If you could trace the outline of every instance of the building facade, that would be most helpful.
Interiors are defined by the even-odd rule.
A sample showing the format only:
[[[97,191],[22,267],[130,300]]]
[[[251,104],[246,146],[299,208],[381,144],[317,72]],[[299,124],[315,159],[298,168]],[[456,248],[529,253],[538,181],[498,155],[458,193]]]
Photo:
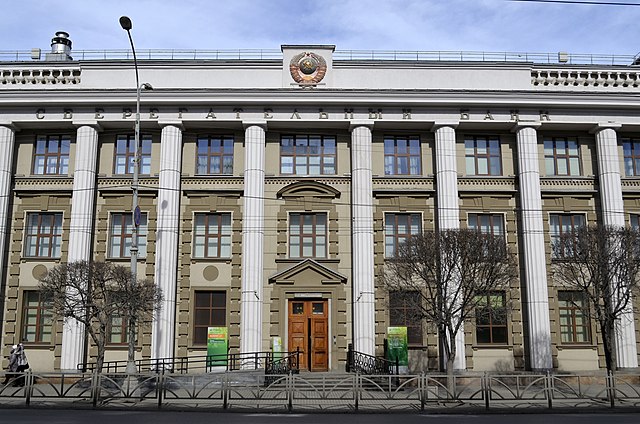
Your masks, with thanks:
[[[517,255],[521,270],[508,291],[490,294],[509,311],[480,322],[468,322],[458,338],[457,368],[477,371],[538,370],[596,370],[605,366],[598,328],[575,308],[580,296],[554,283],[552,241],[567,230],[586,223],[637,226],[640,213],[640,73],[634,65],[583,65],[561,57],[558,63],[515,60],[440,60],[436,57],[354,56],[325,45],[283,46],[281,51],[256,57],[162,58],[148,57],[139,61],[140,78],[154,87],[141,95],[140,209],[138,277],[151,277],[164,293],[163,307],[155,320],[139,329],[136,358],[167,358],[205,355],[208,326],[227,326],[231,353],[269,351],[274,337],[280,337],[285,350],[303,350],[302,368],[313,370],[344,370],[348,343],[362,353],[382,355],[388,326],[408,326],[411,372],[438,369],[438,340],[431,325],[410,320],[401,294],[387,292],[377,280],[397,244],[423,230],[471,227],[501,235]],[[74,370],[97,353],[79,325],[53,320],[37,291],[38,280],[58,263],[79,260],[113,261],[128,266],[130,259],[135,90],[133,61],[125,57],[71,59],[69,50],[55,51],[45,60],[8,60],[0,62],[0,211],[5,231],[0,232],[2,351],[5,359],[12,344],[24,339],[32,367],[37,370]],[[640,319],[637,300],[621,322],[617,334],[619,366],[637,368]],[[106,360],[126,359],[126,322],[113,316]]]

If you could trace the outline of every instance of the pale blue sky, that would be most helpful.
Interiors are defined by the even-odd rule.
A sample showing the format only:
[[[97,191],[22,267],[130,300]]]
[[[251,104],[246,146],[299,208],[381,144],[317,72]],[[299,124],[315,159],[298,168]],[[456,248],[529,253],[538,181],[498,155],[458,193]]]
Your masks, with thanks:
[[[127,14],[133,21],[133,34],[137,49],[279,49],[281,44],[335,44],[337,49],[433,51],[550,52],[567,51],[572,53],[625,54],[634,55],[640,51],[640,7],[623,6],[569,5],[556,4],[512,2],[505,0],[317,0],[313,1],[299,0],[176,0],[55,0],[0,0],[3,4],[0,20],[0,50],[28,50],[34,47],[47,49],[54,33],[61,30],[69,32],[75,50],[127,49],[129,45],[126,33],[119,27],[118,18]],[[630,3],[640,4],[640,0],[623,0]]]

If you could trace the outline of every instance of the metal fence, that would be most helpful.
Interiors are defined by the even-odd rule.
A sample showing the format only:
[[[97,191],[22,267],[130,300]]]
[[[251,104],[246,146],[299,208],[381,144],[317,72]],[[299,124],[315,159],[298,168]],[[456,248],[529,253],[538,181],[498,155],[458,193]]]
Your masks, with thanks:
[[[640,374],[590,375],[489,375],[456,375],[450,383],[445,375],[394,375],[378,376],[337,373],[310,373],[267,376],[259,372],[230,372],[183,375],[175,374],[96,374],[24,373],[7,385],[0,385],[0,406],[47,406],[85,408],[133,407],[147,409],[194,409],[296,411],[404,411],[423,412],[433,410],[501,410],[525,408],[542,409],[582,409],[615,408],[640,411]]]
[[[438,62],[446,61],[499,62],[528,62],[544,64],[594,65],[630,65],[634,63],[637,56],[629,55],[598,54],[523,52],[426,51],[338,50],[333,53],[333,59],[337,61],[415,61]],[[138,61],[156,60],[283,60],[283,55],[280,50],[272,49],[205,50],[168,49],[137,50],[137,57]],[[70,53],[74,60],[86,61],[123,60],[133,60],[131,50],[75,50]],[[0,51],[0,61],[12,62],[17,61],[38,61],[47,53],[47,49],[42,49],[40,55],[33,55],[32,51]]]

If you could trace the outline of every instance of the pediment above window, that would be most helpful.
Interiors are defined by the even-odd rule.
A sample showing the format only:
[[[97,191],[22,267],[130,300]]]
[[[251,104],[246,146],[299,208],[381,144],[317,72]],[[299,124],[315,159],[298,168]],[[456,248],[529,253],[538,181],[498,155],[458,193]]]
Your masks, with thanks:
[[[329,284],[346,284],[347,277],[311,259],[306,259],[284,270],[277,273],[269,278],[269,284],[275,284],[305,286],[313,286]]]
[[[306,197],[335,198],[339,198],[341,193],[336,189],[325,184],[315,181],[300,181],[286,186],[277,193],[278,198],[297,197]]]

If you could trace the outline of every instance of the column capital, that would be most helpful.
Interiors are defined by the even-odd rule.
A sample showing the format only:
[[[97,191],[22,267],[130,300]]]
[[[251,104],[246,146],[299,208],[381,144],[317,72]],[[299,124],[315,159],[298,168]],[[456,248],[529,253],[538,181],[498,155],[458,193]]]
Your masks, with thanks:
[[[366,127],[370,129],[370,131],[373,127],[375,123],[375,121],[371,120],[351,120],[350,123],[349,127],[349,131],[353,131],[355,128],[360,127]]]
[[[243,120],[242,123],[245,130],[250,127],[252,126],[256,126],[260,127],[264,130],[266,131],[268,126],[267,121],[265,120]]]
[[[622,124],[621,123],[611,122],[598,122],[589,132],[589,133],[594,134],[596,134],[601,131],[607,129],[611,129],[616,130],[621,128]]]
[[[77,127],[88,126],[93,128],[100,133],[103,129],[98,120],[74,120],[73,119],[72,124]]]
[[[531,128],[535,130],[536,130],[542,125],[540,121],[526,120],[518,120],[514,125],[511,130],[511,132],[516,133],[521,130],[527,128]]]
[[[430,130],[434,132],[441,128],[448,127],[453,128],[451,129],[456,129],[459,124],[459,120],[453,120],[449,121],[442,121],[434,122]]]
[[[0,127],[4,127],[13,130],[14,132],[18,132],[20,130],[12,121],[6,120],[0,120]]]
[[[172,126],[184,131],[184,125],[182,120],[158,120],[158,125],[162,128],[166,127],[167,126]]]

